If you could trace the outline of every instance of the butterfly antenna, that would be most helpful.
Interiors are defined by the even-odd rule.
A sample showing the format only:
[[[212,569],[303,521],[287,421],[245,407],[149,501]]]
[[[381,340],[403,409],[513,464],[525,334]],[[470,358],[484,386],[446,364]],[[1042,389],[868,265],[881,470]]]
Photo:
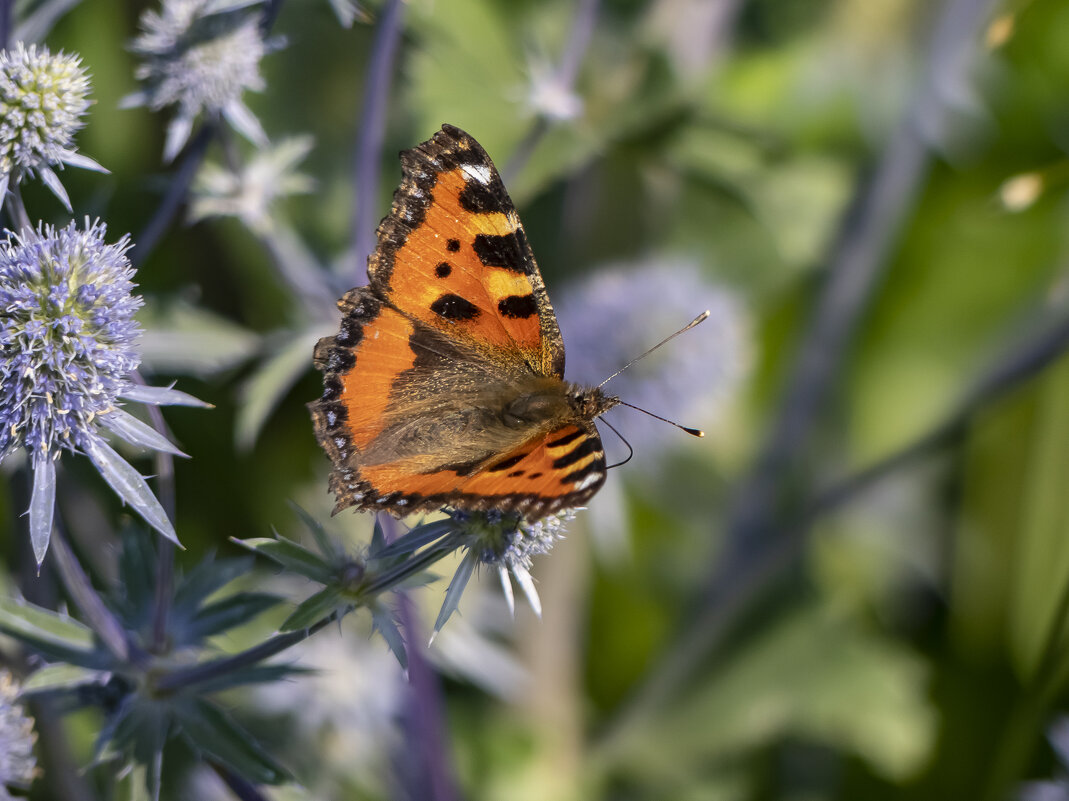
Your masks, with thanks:
[[[627,457],[621,461],[608,466],[606,469],[612,469],[623,465],[630,461],[634,453],[633,448],[623,435],[610,423],[602,416],[601,422],[611,429],[629,450],[629,453]]]
[[[599,384],[599,388],[603,386],[617,376],[629,368],[634,364],[683,333],[693,328],[702,322],[710,316],[710,311],[706,310],[685,326],[662,340],[658,343],[630,361]],[[683,430],[694,431],[691,429],[685,429]]]
[[[687,427],[637,406],[618,400],[620,405],[640,411],[647,415],[672,425],[689,434],[700,439],[705,436],[705,432],[700,429]]]

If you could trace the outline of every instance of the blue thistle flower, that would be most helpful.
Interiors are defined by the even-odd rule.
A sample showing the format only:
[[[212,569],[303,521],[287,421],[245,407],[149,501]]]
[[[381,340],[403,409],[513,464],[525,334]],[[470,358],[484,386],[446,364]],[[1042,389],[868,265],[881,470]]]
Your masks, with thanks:
[[[31,538],[38,564],[43,560],[51,534],[55,489],[55,463],[63,450],[85,453],[118,495],[164,535],[177,542],[173,527],[143,478],[102,439],[102,428],[133,444],[182,456],[167,439],[117,406],[120,398],[156,404],[201,405],[199,401],[175,390],[134,386],[129,377],[139,364],[138,340],[141,330],[133,316],[143,301],[132,293],[134,271],[128,259],[129,237],[107,245],[104,224],[85,221],[84,231],[72,223],[60,230],[45,225],[17,234],[8,231],[6,240],[0,243],[0,461],[20,446],[28,453],[35,478],[29,511]]]
[[[19,41],[12,50],[0,51],[0,199],[6,194],[9,184],[36,173],[70,212],[71,206],[68,196],[53,168],[66,165],[106,172],[97,162],[76,152],[73,146],[73,137],[83,126],[82,118],[89,107],[89,81],[78,56],[61,53],[52,56],[47,47],[25,46]]]
[[[244,7],[256,4],[257,0],[164,0],[160,11],[149,10],[143,13],[140,22],[142,33],[132,42],[131,49],[143,58],[134,75],[146,83],[143,90],[124,99],[121,105],[126,108],[144,105],[156,111],[175,104],[179,109],[168,127],[163,159],[170,162],[188,141],[195,119],[201,114],[225,118],[234,129],[258,146],[267,146],[267,138],[259,122],[241,99],[245,90],[260,91],[266,86],[259,71],[259,60],[275,45],[265,41],[256,16],[245,12]]]
[[[451,581],[434,627],[435,634],[439,631],[458,606],[462,594],[476,567],[486,565],[497,571],[510,612],[514,612],[515,606],[512,581],[516,581],[536,614],[541,616],[541,603],[530,572],[533,557],[548,552],[556,541],[563,537],[564,524],[574,518],[574,510],[570,509],[530,522],[516,514],[508,514],[492,509],[485,512],[469,513],[455,510],[451,515],[458,526],[459,547],[467,551]]]

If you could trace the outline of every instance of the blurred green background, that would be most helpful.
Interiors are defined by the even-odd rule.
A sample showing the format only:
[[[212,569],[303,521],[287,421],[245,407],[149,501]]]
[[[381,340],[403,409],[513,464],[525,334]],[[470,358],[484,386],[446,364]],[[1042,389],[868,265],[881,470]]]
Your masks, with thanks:
[[[950,435],[842,502],[808,516],[818,490],[913,445],[949,417],[978,378],[1069,313],[1065,192],[1069,169],[1069,3],[1056,0],[978,3],[925,0],[604,0],[577,67],[573,117],[546,121],[535,92],[568,50],[578,5],[560,0],[415,0],[405,4],[404,30],[388,102],[376,221],[400,178],[396,152],[425,140],[446,121],[468,130],[503,167],[542,124],[529,159],[506,179],[557,306],[580,280],[608,266],[686,262],[745,309],[745,376],[708,422],[708,437],[612,472],[606,500],[570,525],[568,538],[535,565],[545,610],[541,623],[525,611],[503,623],[493,576],[481,576],[486,616],[465,598],[462,620],[524,679],[495,693],[461,653],[442,658],[450,755],[466,799],[516,799],[923,799],[1011,797],[1024,779],[1048,779],[1061,770],[1044,734],[1067,704],[1069,543],[1069,359],[982,401]],[[167,420],[190,460],[178,465],[178,530],[191,562],[237,538],[297,531],[289,498],[327,517],[326,467],[303,404],[319,394],[320,377],[309,367],[244,447],[235,434],[263,359],[299,328],[292,298],[271,272],[262,244],[235,219],[175,225],[138,272],[150,332],[205,332],[197,369],[154,372],[218,408],[167,410]],[[286,43],[262,62],[268,89],[246,98],[272,139],[311,132],[317,144],[300,168],[319,183],[315,193],[287,199],[281,211],[324,265],[344,260],[352,234],[354,144],[379,5],[345,29],[325,1],[287,0],[272,32]],[[72,9],[47,40],[52,48],[79,52],[92,74],[95,102],[78,145],[112,173],[64,172],[76,215],[101,216],[113,234],[137,233],[152,214],[171,169],[160,163],[166,115],[116,107],[136,86],[128,50],[143,3],[94,0]],[[821,386],[825,391],[788,468],[776,474],[774,525],[752,544],[762,574],[741,560],[735,585],[716,572],[741,544],[724,542],[740,495],[798,376],[800,348],[832,308],[818,304],[864,219],[881,232],[859,242],[885,267]],[[383,798],[383,783],[346,773],[363,742],[334,722],[328,750],[322,728],[284,745],[310,797]],[[26,551],[17,483],[4,482],[0,549],[13,575]],[[915,181],[888,210],[861,202],[881,174]],[[99,504],[120,511],[91,469],[73,463],[70,471]],[[63,223],[59,205],[36,186],[26,192],[31,214]],[[673,343],[702,371],[720,351],[684,339]],[[348,513],[333,520],[334,530],[359,542],[369,523]],[[646,293],[619,327],[639,327],[658,299]],[[419,591],[431,620],[445,582]],[[651,410],[686,415],[688,383],[676,381],[679,408]],[[335,681],[367,679],[357,656]],[[796,544],[789,557],[768,558],[780,539]],[[711,581],[729,590],[705,604]],[[918,162],[896,151],[904,135]]]

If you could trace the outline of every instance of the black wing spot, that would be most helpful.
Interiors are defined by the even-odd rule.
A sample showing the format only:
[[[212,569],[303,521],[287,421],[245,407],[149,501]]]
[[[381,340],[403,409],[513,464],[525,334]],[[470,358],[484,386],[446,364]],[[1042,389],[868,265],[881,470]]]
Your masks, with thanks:
[[[477,234],[473,242],[473,248],[478,258],[486,266],[503,268],[518,274],[527,275],[533,271],[533,264],[529,256],[529,247],[523,229],[518,229],[512,233],[501,235]]]
[[[539,471],[540,472],[535,472],[528,475],[528,480],[533,480],[539,478],[543,475],[543,473]]]
[[[570,443],[579,437],[584,436],[585,432],[581,430],[576,430],[554,441],[547,442],[545,447],[554,448],[560,447]]]
[[[526,319],[538,314],[537,304],[532,293],[522,296],[512,295],[500,300],[498,304],[498,310],[505,317],[515,319]]]
[[[588,456],[600,450],[598,443],[592,437],[576,447],[569,453],[555,460],[552,465],[554,469],[558,469],[568,467]]]
[[[452,321],[462,321],[473,320],[479,316],[480,310],[469,301],[458,295],[450,293],[442,295],[432,303],[431,310],[443,318]]]
[[[584,467],[570,473],[561,478],[561,484],[567,483],[576,484],[594,474],[598,474],[600,480],[603,480],[606,468],[605,460],[602,458],[597,458]]]
[[[435,269],[435,275],[439,278],[446,278],[452,273],[452,266],[446,262],[440,262]]]
[[[447,240],[446,250],[450,252],[458,252],[460,248],[460,240],[453,238]]]
[[[505,459],[487,468],[489,472],[497,472],[510,469],[524,459],[529,454],[523,453]]]
[[[517,470],[509,473],[507,475],[508,478],[514,478],[523,476],[525,472],[524,470]]]
[[[484,184],[474,179],[469,178],[459,196],[459,202],[464,210],[474,213],[490,213],[494,212],[507,213],[512,207],[503,184],[495,171],[492,175],[489,184]]]

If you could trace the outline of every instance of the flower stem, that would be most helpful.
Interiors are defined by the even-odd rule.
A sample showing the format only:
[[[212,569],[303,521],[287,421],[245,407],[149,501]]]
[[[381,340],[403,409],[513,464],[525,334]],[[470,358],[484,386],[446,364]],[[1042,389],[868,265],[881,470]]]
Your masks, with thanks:
[[[216,132],[216,123],[206,122],[195,135],[186,149],[185,157],[169,183],[167,191],[153,216],[140,232],[135,241],[137,246],[131,253],[131,261],[138,267],[142,266],[166,232],[185,199],[188,190]]]
[[[0,48],[6,49],[10,42],[11,33],[13,28],[13,18],[14,0],[0,0]]]

